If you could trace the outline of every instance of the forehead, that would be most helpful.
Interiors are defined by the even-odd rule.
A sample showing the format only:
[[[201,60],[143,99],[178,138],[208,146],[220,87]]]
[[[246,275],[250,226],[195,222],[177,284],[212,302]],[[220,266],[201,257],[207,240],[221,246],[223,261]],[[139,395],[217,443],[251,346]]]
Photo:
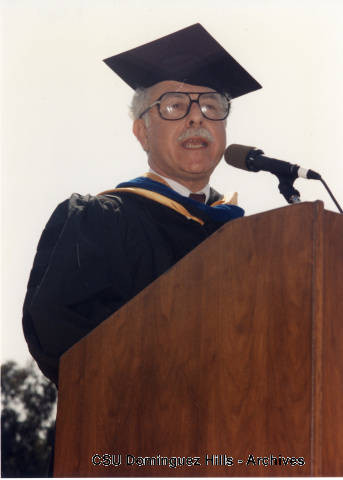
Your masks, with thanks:
[[[170,80],[160,82],[156,84],[151,87],[151,99],[155,99],[161,96],[163,93],[170,92],[214,92],[213,88],[202,86],[193,85],[176,81]]]

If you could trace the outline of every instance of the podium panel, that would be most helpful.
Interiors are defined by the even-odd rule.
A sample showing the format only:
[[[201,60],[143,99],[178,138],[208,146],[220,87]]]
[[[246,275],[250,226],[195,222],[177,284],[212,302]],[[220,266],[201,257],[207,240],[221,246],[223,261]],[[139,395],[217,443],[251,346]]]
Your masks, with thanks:
[[[321,202],[294,205],[232,221],[220,229],[63,355],[61,360],[54,475],[59,476],[282,476],[343,475],[343,394],[342,323],[343,301],[343,256],[342,251],[343,217],[324,210]]]

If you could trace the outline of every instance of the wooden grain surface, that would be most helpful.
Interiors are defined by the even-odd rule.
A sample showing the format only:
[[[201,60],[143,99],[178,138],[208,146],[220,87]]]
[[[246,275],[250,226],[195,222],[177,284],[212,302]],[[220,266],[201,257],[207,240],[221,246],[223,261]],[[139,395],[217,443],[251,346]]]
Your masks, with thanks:
[[[333,474],[333,460],[339,469],[343,460],[337,460],[334,451],[328,456],[322,456],[323,446],[336,419],[341,422],[336,444],[342,445],[342,411],[330,400],[337,387],[342,394],[342,363],[332,370],[340,349],[339,341],[332,350],[336,332],[327,330],[323,356],[316,358],[323,316],[335,314],[335,299],[325,303],[320,295],[323,279],[320,268],[323,259],[322,236],[318,235],[318,218],[323,218],[322,204],[300,204],[233,221],[218,231],[65,354],[61,362],[55,465],[55,476],[292,476],[320,474],[323,463],[326,472]],[[188,466],[141,465],[162,457],[173,463],[173,457],[190,457]],[[332,279],[342,268],[334,265],[325,268],[325,286],[331,285]],[[112,461],[122,460],[119,466],[93,465],[105,459],[104,454],[113,454]],[[326,369],[323,376],[315,374],[324,357]],[[322,413],[332,422],[324,425],[319,418]],[[295,465],[278,465],[289,457]],[[330,246],[327,242],[324,255],[330,257]],[[199,456],[200,466],[193,464]],[[342,231],[341,216],[337,222]],[[338,387],[331,386],[332,377]],[[277,465],[262,465],[275,461]],[[299,466],[302,457],[306,464]]]
[[[323,385],[322,390],[323,394],[322,433],[322,474],[326,476],[335,475],[343,476],[343,216],[330,212],[325,212],[324,223],[324,230],[325,234],[323,246],[324,252],[324,291],[331,292],[325,296],[323,307],[324,311],[323,340]]]

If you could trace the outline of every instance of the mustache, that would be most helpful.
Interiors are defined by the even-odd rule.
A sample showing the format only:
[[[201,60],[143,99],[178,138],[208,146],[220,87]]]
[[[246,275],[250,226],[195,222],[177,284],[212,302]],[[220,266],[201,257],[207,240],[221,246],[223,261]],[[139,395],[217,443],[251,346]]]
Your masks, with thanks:
[[[181,142],[188,139],[189,138],[196,137],[200,137],[205,139],[209,142],[213,142],[213,137],[209,131],[205,128],[202,127],[198,128],[190,128],[186,130],[178,137],[178,141]]]

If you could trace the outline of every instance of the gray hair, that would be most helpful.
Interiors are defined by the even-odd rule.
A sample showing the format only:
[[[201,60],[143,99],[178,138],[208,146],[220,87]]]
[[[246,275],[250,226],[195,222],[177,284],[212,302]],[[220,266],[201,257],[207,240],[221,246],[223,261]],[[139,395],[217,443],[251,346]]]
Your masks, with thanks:
[[[149,107],[151,101],[150,96],[151,91],[152,87],[146,88],[138,88],[135,92],[131,102],[130,109],[130,114],[133,120],[138,119],[143,111]],[[230,94],[224,91],[224,95],[229,99],[229,114],[231,109],[231,98],[232,98]],[[149,111],[143,117],[146,126],[149,126]]]
[[[147,88],[138,88],[135,92],[131,102],[130,109],[130,114],[133,120],[138,119],[143,111],[149,107],[150,103],[150,99],[151,87]],[[143,118],[147,126],[149,121],[148,111]]]

